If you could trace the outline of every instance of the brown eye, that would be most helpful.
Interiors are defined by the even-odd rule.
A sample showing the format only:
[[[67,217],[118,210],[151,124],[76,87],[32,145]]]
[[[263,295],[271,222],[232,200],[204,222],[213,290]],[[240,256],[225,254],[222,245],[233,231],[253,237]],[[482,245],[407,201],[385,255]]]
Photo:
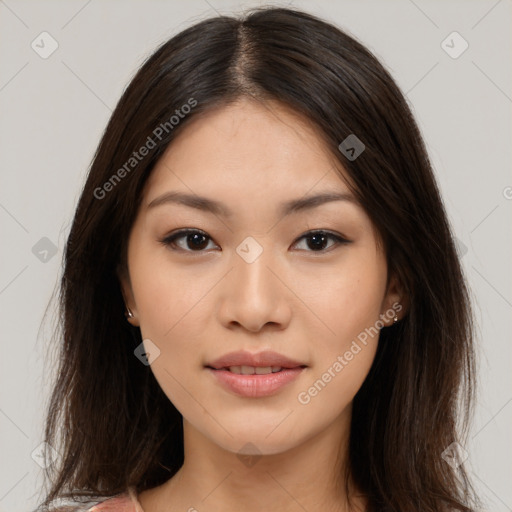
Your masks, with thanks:
[[[195,229],[183,229],[164,238],[161,242],[164,246],[169,246],[174,250],[181,250],[187,252],[204,252],[208,246],[208,242],[212,240],[206,233]],[[350,241],[337,234],[321,230],[311,231],[301,236],[298,240],[306,240],[306,252],[327,252],[332,248],[342,244],[352,243]],[[329,240],[334,241],[329,246]],[[295,245],[299,242],[295,242]]]
[[[207,234],[198,230],[181,230],[165,238],[162,242],[164,245],[190,252],[202,252],[208,245],[208,241],[212,239]],[[184,242],[177,243],[177,241],[184,238]]]
[[[342,244],[347,244],[351,242],[344,238],[339,235],[325,231],[319,230],[317,231],[312,231],[301,236],[298,240],[307,240],[306,244],[308,252],[326,252],[334,246]],[[326,249],[329,239],[335,242]]]

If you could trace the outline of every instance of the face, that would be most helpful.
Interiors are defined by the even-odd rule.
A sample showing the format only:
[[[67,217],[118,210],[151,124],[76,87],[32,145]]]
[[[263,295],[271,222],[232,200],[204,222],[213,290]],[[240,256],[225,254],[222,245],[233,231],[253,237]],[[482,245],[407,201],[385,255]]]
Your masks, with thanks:
[[[392,278],[387,288],[386,256],[380,249],[369,217],[353,198],[341,166],[328,151],[310,123],[278,103],[259,104],[245,99],[194,119],[172,143],[156,165],[147,183],[128,244],[128,275],[120,277],[125,299],[134,316],[129,322],[140,327],[151,370],[164,392],[183,416],[188,427],[226,450],[240,453],[249,442],[263,454],[282,453],[325,431],[335,431],[349,419],[353,399],[369,371],[377,348],[379,328],[393,323],[393,306],[401,298]],[[177,193],[195,196],[195,201],[178,197]],[[325,194],[324,200],[302,201]]]

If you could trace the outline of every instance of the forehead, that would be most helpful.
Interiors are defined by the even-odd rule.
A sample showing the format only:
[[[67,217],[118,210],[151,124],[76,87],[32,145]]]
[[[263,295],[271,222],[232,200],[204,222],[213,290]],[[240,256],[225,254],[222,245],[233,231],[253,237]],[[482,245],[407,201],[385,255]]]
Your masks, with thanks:
[[[253,100],[242,99],[233,104],[219,107],[196,116],[171,143],[155,166],[146,187],[146,192],[152,195],[152,191],[170,187],[194,191],[194,187],[210,190],[215,194],[220,194],[228,188],[245,192],[270,190],[303,195],[317,184],[327,186],[341,192],[348,192],[347,177],[341,165],[328,148],[321,134],[311,121],[277,101],[257,102]]]

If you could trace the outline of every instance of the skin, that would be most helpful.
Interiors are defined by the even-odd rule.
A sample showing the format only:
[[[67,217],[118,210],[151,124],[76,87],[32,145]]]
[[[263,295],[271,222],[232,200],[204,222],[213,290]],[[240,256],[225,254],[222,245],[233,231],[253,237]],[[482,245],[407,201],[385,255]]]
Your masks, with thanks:
[[[179,472],[164,484],[138,495],[145,512],[199,511],[298,512],[364,510],[365,500],[352,485],[354,509],[349,509],[339,475],[345,466],[353,398],[369,372],[377,349],[378,335],[370,336],[359,352],[307,404],[299,403],[298,394],[308,390],[349,348],[358,335],[381,319],[385,326],[394,322],[388,312],[403,296],[393,275],[387,288],[387,264],[369,217],[356,202],[335,201],[284,217],[276,213],[281,202],[328,190],[350,194],[345,173],[310,123],[278,102],[259,103],[243,99],[193,119],[162,156],[148,180],[128,244],[128,273],[120,276],[124,298],[134,317],[128,320],[161,351],[149,366],[160,386],[184,417],[185,462]],[[203,366],[228,352],[244,349],[253,353],[271,349],[307,365],[302,374],[272,397],[244,398],[223,389]],[[149,209],[147,204],[168,191],[188,192],[216,199],[234,212],[230,218],[170,202]],[[175,241],[175,248],[160,241],[181,228],[197,229],[208,233],[199,250],[186,235]],[[248,264],[235,250],[250,235],[264,250],[256,260]],[[321,228],[351,241],[345,245],[329,237],[319,249],[303,234]],[[261,456],[248,465],[239,456],[247,442],[255,446]]]

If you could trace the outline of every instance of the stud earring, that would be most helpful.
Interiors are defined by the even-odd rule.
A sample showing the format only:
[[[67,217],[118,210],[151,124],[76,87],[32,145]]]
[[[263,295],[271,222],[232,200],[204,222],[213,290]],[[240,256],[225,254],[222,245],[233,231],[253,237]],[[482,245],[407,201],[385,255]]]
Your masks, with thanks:
[[[394,322],[395,323],[399,322],[398,321],[398,317],[395,311]]]
[[[125,314],[126,318],[133,318],[134,316],[129,307],[127,307],[126,310]]]

